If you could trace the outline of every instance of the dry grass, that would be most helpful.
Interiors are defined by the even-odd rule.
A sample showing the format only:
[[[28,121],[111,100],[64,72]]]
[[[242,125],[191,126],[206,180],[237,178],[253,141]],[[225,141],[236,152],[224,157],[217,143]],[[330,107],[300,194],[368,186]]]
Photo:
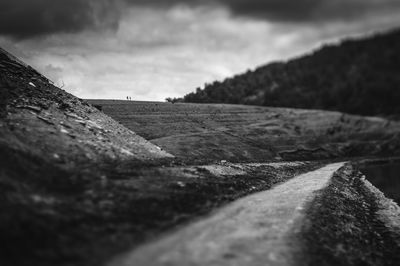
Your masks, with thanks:
[[[88,100],[93,104],[101,105],[104,112],[130,129],[164,149],[168,152],[189,161],[204,162],[210,162],[218,160],[226,160],[234,162],[253,162],[284,159],[292,160],[340,158],[344,157],[399,154],[400,148],[399,136],[400,132],[400,123],[381,118],[356,116],[335,112],[312,110],[273,108],[250,106],[214,104],[176,104],[153,102],[142,102],[99,100]]]

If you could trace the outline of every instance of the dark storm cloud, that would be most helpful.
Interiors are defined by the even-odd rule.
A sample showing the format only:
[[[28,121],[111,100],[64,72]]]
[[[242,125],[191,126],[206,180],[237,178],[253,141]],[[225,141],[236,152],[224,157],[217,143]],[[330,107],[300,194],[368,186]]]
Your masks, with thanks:
[[[179,4],[197,7],[206,6],[210,7],[221,6],[231,11],[233,15],[243,16],[278,22],[299,22],[312,23],[356,20],[366,16],[375,15],[383,15],[387,12],[400,11],[400,0],[395,0],[0,0],[0,35],[6,35],[18,38],[28,38],[45,34],[65,32],[77,32],[87,29],[113,27],[117,27],[123,11],[127,6],[131,8],[140,7],[163,9]]]
[[[176,4],[183,4],[195,6],[217,6],[215,5],[223,6],[231,10],[235,15],[243,15],[271,20],[287,20],[289,21],[303,19],[311,19],[310,15],[322,4],[329,0],[163,0],[126,0],[127,3],[134,5],[150,6],[162,8]]]
[[[0,34],[10,36],[17,38],[27,38],[39,35],[63,32],[77,32],[89,27],[103,27],[116,26],[119,16],[118,5],[111,0],[0,0]]]
[[[198,6],[205,5],[221,5],[226,7],[231,10],[234,14],[258,18],[272,21],[287,22],[311,22],[328,21],[353,20],[369,14],[389,12],[395,9],[400,10],[400,0],[124,0],[132,5],[144,5],[158,7],[163,7],[175,4],[185,4]]]
[[[230,1],[228,0],[219,0],[229,6],[232,11],[237,14],[242,15],[255,16],[253,17],[264,18],[270,20],[288,21],[307,20],[312,20],[311,16],[319,7],[322,4],[327,1],[321,0],[299,0],[295,1],[289,0],[269,0],[265,1],[259,0],[247,0],[249,1],[235,0]]]

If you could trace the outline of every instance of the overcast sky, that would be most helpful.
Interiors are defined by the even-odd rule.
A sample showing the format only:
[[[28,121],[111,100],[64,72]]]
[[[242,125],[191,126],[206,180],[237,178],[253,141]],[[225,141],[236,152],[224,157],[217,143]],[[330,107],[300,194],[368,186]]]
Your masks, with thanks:
[[[82,98],[103,98],[122,99],[129,95],[135,100],[163,100],[167,97],[182,96],[207,82],[223,79],[267,63],[273,60],[286,59],[314,49],[325,42],[334,42],[346,36],[359,36],[400,26],[400,0],[122,0],[0,0],[0,45],[37,69],[59,85],[65,84],[64,89]]]

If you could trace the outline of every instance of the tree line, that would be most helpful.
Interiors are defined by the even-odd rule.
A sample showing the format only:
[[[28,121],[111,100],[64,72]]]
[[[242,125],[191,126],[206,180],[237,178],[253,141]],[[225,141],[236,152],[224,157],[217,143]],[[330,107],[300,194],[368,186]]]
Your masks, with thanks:
[[[341,44],[331,45],[326,45],[318,50],[304,56],[285,62],[275,62],[227,79],[221,82],[216,81],[201,88],[197,88],[195,92],[190,93],[179,99],[168,99],[172,102],[215,103],[245,104],[284,107],[333,110],[362,115],[400,115],[400,30],[395,30],[388,33],[376,35],[364,39],[344,40]]]

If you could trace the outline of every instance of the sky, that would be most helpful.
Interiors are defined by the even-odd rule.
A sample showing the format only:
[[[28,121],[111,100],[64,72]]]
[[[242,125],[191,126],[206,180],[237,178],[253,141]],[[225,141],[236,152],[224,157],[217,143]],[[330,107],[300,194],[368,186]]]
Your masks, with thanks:
[[[332,43],[349,36],[362,36],[391,29],[400,26],[400,0],[119,0],[0,0],[0,46],[12,53],[35,68],[65,90],[81,98],[92,99],[124,99],[129,96],[134,100],[161,101],[168,97],[180,97],[208,83],[238,74],[276,60],[284,60],[309,52],[324,43]]]

